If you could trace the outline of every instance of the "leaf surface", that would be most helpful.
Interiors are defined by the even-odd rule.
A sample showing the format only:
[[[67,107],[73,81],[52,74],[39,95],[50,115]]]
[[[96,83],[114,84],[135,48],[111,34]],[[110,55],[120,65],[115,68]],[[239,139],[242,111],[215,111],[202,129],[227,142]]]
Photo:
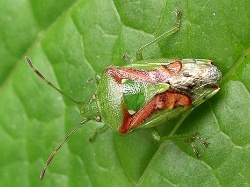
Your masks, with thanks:
[[[250,14],[247,0],[212,1],[206,2],[196,0],[186,1],[135,1],[67,0],[52,2],[47,0],[43,1],[1,1],[0,12],[0,116],[0,157],[0,186],[154,186],[250,186],[250,123],[250,75]],[[151,46],[143,52],[144,58],[201,58],[212,59],[222,72],[221,91],[213,97],[198,107],[182,121],[178,118],[157,127],[162,134],[168,134],[180,125],[176,132],[178,134],[195,131],[212,144],[206,149],[199,147],[203,156],[196,159],[187,143],[168,141],[158,143],[153,140],[148,129],[122,136],[110,130],[98,136],[93,144],[87,140],[101,124],[93,121],[86,123],[73,134],[57,154],[49,167],[43,182],[39,181],[40,172],[47,158],[57,145],[81,119],[79,112],[80,107],[72,103],[52,89],[36,76],[25,62],[24,56],[29,56],[37,69],[49,80],[77,100],[86,101],[95,91],[95,85],[87,82],[97,74],[101,74],[105,67],[112,65],[125,65],[121,58],[125,52],[134,59],[136,50],[174,25],[174,11],[178,9],[183,11],[181,31]]]

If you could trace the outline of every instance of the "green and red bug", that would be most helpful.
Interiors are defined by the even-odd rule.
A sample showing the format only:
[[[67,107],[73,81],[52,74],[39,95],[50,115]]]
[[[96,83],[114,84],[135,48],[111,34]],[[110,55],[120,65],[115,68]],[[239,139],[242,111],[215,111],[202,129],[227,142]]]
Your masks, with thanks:
[[[122,67],[116,67],[110,66],[105,69],[103,75],[98,77],[98,84],[96,92],[87,103],[80,102],[73,99],[44,78],[42,74],[34,68],[28,57],[25,58],[29,65],[35,72],[42,79],[50,86],[77,104],[82,104],[81,113],[84,119],[72,130],[58,146],[48,159],[44,168],[40,176],[40,181],[44,177],[47,167],[57,152],[70,135],[81,125],[90,120],[96,120],[105,124],[100,130],[99,128],[90,140],[93,140],[97,134],[105,131],[110,128],[121,134],[126,134],[134,130],[154,127],[167,121],[181,114],[186,111],[199,105],[219,91],[218,83],[221,77],[221,73],[217,67],[213,65],[211,60],[203,59],[151,59],[143,60],[142,54],[142,50],[153,43],[180,30],[180,23],[181,11],[176,11],[176,25],[171,29],[140,48],[136,54],[136,62]],[[154,134],[155,140],[164,140],[169,138]],[[206,147],[208,143],[203,141],[193,133],[189,138],[198,138]],[[193,143],[190,142],[197,157],[200,156]]]

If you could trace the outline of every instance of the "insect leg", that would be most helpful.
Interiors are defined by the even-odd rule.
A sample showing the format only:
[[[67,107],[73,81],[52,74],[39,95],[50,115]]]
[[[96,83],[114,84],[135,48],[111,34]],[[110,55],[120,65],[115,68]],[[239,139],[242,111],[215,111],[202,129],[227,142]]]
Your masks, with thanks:
[[[93,135],[93,137],[92,135],[89,139],[90,142],[94,142],[95,139],[98,134],[101,134],[105,132],[109,129],[109,126],[108,125],[104,125],[101,127],[96,129]]]
[[[177,10],[176,13],[176,23],[174,27],[167,31],[162,34],[156,38],[142,46],[143,47],[140,47],[136,53],[136,60],[138,60],[136,61],[143,60],[142,51],[143,49],[156,42],[176,32],[180,29],[180,25],[181,21],[180,20],[182,12],[179,10]]]
[[[160,141],[170,140],[177,141],[184,141],[190,144],[191,148],[192,148],[194,153],[196,157],[200,157],[203,156],[199,152],[196,147],[196,145],[194,141],[196,140],[200,142],[206,149],[210,143],[205,141],[199,136],[195,132],[191,132],[186,134],[181,135],[169,136],[165,136],[160,138]]]

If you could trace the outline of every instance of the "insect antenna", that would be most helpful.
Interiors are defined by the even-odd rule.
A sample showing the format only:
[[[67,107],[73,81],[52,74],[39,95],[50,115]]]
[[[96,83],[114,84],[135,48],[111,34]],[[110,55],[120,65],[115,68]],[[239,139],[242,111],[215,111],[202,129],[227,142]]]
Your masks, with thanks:
[[[79,129],[77,128],[91,119],[84,118],[86,119],[84,119],[74,127],[74,128],[58,145],[52,153],[47,160],[45,164],[45,166],[42,171],[40,175],[40,182],[43,179],[46,172],[46,170],[49,164],[50,164],[58,150],[60,149],[65,142],[76,130],[77,129]]]
[[[44,81],[51,87],[56,90],[61,94],[63,95],[73,102],[77,104],[84,104],[84,102],[79,101],[75,100],[72,98],[67,94],[58,88],[52,83],[49,81],[36,69],[35,68],[33,65],[33,64],[30,59],[26,56],[25,58],[28,64],[39,77]]]

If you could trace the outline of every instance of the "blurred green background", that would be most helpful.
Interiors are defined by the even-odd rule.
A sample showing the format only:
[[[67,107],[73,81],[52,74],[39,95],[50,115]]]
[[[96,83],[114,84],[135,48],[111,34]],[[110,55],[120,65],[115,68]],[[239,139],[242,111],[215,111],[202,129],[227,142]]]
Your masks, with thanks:
[[[250,96],[249,92],[250,88],[250,13],[248,0],[208,1],[192,0],[188,1],[174,0],[137,1],[131,0],[72,0],[52,1],[18,0],[8,1],[0,0],[0,139],[0,186],[142,186],[250,186]],[[64,98],[38,78],[26,64],[24,56],[29,56],[36,67],[46,77],[75,99],[86,101],[95,90],[95,85],[86,82],[97,73],[101,73],[107,65],[123,65],[122,56],[125,52],[133,58],[138,48],[174,25],[174,12],[177,8],[183,11],[181,31],[163,40],[144,51],[144,58],[205,58],[214,60],[214,64],[220,68],[223,74],[220,92],[193,111],[182,123],[177,133],[196,132],[211,143],[208,149],[201,149],[203,157],[198,159],[193,154],[191,149],[185,143],[168,141],[159,143],[153,141],[149,130],[138,131],[122,137],[111,130],[99,136],[93,144],[89,143],[88,139],[97,127],[103,125],[92,121],[84,125],[73,134],[58,153],[49,167],[43,181],[39,182],[39,176],[46,160],[57,145],[81,119],[78,106]],[[162,134],[168,134],[180,123],[179,119],[175,119],[158,127]]]

